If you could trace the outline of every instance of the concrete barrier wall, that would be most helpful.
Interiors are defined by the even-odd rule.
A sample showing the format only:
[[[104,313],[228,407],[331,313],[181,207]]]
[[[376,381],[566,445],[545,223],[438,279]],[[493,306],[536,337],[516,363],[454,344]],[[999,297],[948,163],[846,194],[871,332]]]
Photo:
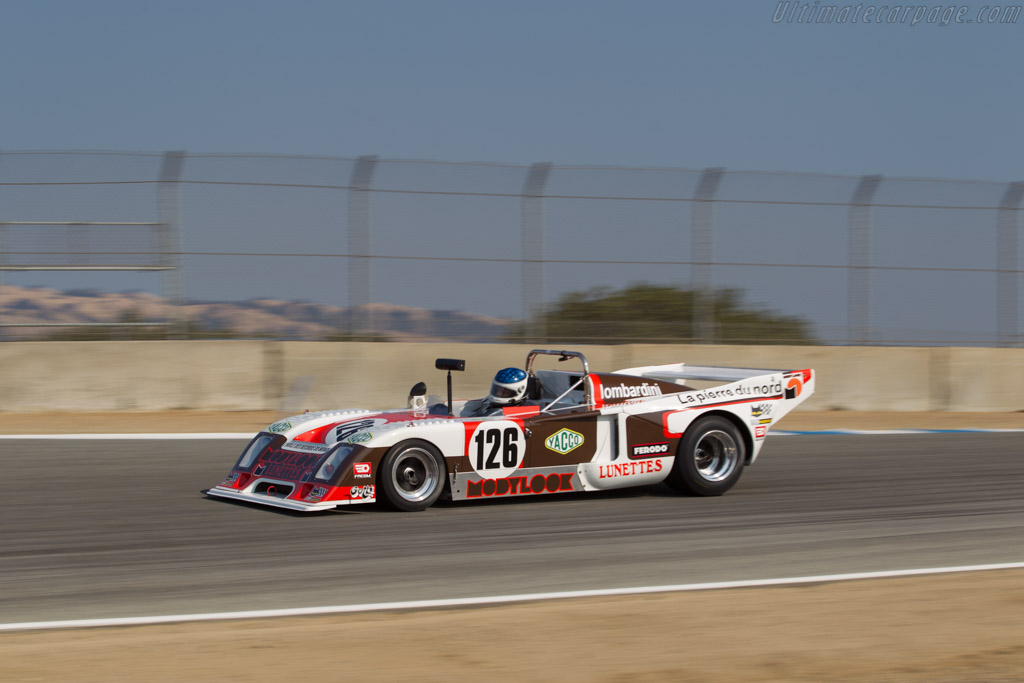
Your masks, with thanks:
[[[265,405],[266,380],[264,344],[257,342],[127,342],[13,342],[0,344],[0,410],[18,412],[53,410],[72,411],[161,410],[178,408],[249,409]]]
[[[519,345],[233,341],[148,342],[7,342],[0,345],[0,409],[8,412],[202,409],[209,410],[273,410],[285,412],[338,407],[385,408],[403,406],[410,386],[424,380],[432,394],[445,395],[445,373],[434,369],[435,357],[465,358],[468,371],[454,374],[455,396],[465,398],[484,395],[497,368],[522,364],[530,347]],[[647,345],[573,346],[586,354],[593,370],[611,370],[640,365],[677,362],[711,365],[795,369],[811,367],[818,371],[817,392],[801,409],[810,410],[973,411],[1024,411],[1024,349]],[[548,367],[558,367],[556,359],[544,359]]]

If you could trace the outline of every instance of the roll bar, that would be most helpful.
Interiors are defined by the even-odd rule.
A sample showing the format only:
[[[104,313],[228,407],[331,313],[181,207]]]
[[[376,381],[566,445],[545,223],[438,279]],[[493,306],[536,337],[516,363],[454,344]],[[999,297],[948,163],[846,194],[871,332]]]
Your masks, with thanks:
[[[590,373],[589,366],[584,354],[575,351],[542,349],[533,349],[528,354],[526,362],[526,371],[530,377],[534,377],[533,364],[536,357],[540,355],[548,355],[557,356],[560,363],[575,358],[579,359],[583,366],[584,376],[584,396],[586,405],[589,407],[593,405],[591,393],[591,383],[587,377]]]

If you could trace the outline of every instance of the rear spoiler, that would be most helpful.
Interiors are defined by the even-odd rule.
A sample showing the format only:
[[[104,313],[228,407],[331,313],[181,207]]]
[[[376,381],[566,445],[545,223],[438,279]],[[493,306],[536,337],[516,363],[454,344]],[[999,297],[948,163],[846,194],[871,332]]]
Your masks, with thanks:
[[[732,382],[759,376],[786,373],[792,371],[779,369],[763,369],[688,365],[684,363],[636,367],[616,371],[615,374],[631,375],[645,378],[672,382],[684,379]]]

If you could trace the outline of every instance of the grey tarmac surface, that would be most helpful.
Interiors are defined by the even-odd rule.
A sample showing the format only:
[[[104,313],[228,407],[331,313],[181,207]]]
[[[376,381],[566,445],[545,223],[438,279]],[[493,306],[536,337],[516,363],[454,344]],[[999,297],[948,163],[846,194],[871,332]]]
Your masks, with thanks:
[[[718,499],[683,498],[660,486],[606,493],[441,505],[421,513],[394,513],[376,505],[308,515],[207,499],[200,491],[219,482],[228,471],[244,441],[0,441],[0,462],[8,475],[0,503],[0,623],[247,610],[765,578],[1024,561],[1024,437],[1020,434],[945,434],[941,435],[773,437],[733,491]]]

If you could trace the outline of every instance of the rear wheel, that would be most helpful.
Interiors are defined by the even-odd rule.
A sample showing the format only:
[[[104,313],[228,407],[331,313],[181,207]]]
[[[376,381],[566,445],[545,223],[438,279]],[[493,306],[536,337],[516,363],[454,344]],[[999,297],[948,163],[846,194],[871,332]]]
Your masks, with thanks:
[[[727,419],[715,415],[699,419],[687,429],[680,443],[672,470],[666,482],[678,491],[700,496],[716,496],[725,493],[738,481],[742,473],[746,457],[744,442],[736,426]]]
[[[390,449],[381,462],[378,477],[378,486],[383,491],[384,497],[391,506],[402,511],[416,511],[425,509],[438,500],[444,490],[447,472],[443,457],[435,446],[425,441],[417,440],[410,440],[398,444]]]

